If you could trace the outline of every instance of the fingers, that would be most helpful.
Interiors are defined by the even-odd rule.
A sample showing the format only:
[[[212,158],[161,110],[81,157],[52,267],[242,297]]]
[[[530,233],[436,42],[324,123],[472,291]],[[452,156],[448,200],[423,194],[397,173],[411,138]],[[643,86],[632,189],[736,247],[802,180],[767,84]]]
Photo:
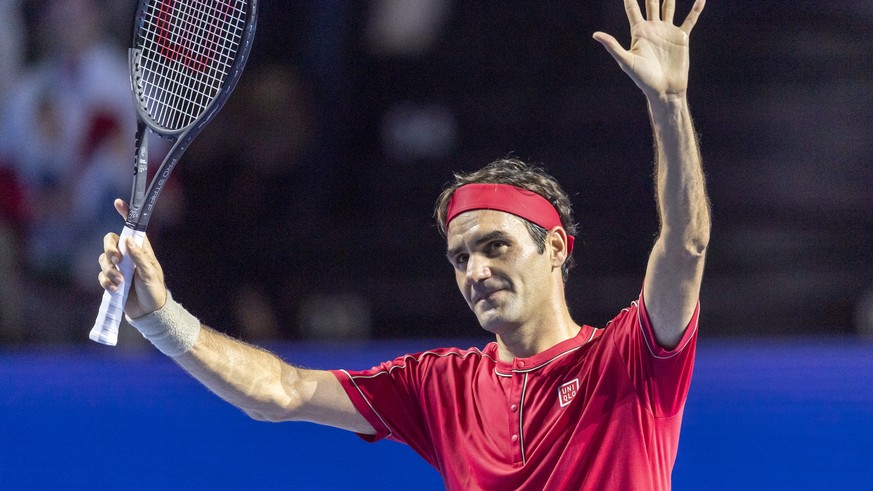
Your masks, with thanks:
[[[604,47],[609,53],[619,64],[622,69],[626,71],[631,62],[630,57],[630,53],[621,47],[620,43],[611,35],[598,31],[593,34],[593,38],[604,46]]]
[[[98,281],[103,288],[113,292],[117,291],[125,280],[124,276],[118,266],[122,259],[122,255],[119,245],[119,236],[114,233],[108,233],[104,238],[104,252],[99,256],[98,260],[101,270],[98,276]]]
[[[123,276],[117,267],[121,260],[122,254],[119,245],[119,236],[114,233],[108,233],[103,238],[104,253],[99,256],[98,261],[102,271],[98,274],[98,280],[103,288],[115,292],[124,280]],[[129,209],[127,203],[120,199],[114,200],[114,206],[116,210],[126,220]]]
[[[630,26],[632,28],[637,24],[644,21],[644,19],[642,15],[637,2],[639,0],[624,0],[624,4]]]
[[[660,17],[660,0],[646,0],[646,16],[648,20],[653,21],[661,20]]]
[[[129,207],[127,203],[119,198],[114,201],[114,206],[117,212],[125,219],[127,219],[129,211]]]
[[[105,289],[113,292],[117,291],[120,286],[124,281],[122,273],[118,270],[115,263],[114,263],[108,258],[106,252],[100,255],[98,260],[101,270],[98,276],[98,283]]]
[[[154,251],[150,243],[149,237],[145,236],[144,239],[142,246],[145,250],[148,253],[154,257],[155,255]]]
[[[662,6],[662,20],[667,23],[672,24],[673,22],[675,11],[675,0],[665,0]]]
[[[663,5],[660,5],[660,0],[645,0],[646,8],[646,18],[643,17],[638,4],[638,0],[623,0],[629,23],[632,28],[637,24],[646,20],[653,21],[663,21],[672,24],[674,20],[675,12],[675,0],[664,0]],[[696,0],[691,11],[683,23],[680,28],[689,35],[705,5],[705,0]]]
[[[126,244],[127,252],[136,266],[138,275],[147,283],[159,277],[161,268],[148,241],[146,237],[142,246],[137,245],[133,238],[128,238]]]
[[[162,269],[157,260],[149,240],[143,232],[133,232],[126,226],[122,235],[125,239],[124,243],[120,243],[120,237],[114,233],[108,233],[104,238],[104,251],[98,259],[101,270],[98,276],[98,281],[103,288],[111,292],[117,292],[126,279],[131,286],[129,296],[125,305],[125,312],[132,317],[136,318],[154,311],[162,307],[168,298]],[[123,200],[117,199],[114,203],[116,211],[125,218],[130,208]],[[127,272],[128,278],[124,278],[121,269]],[[141,245],[136,244],[141,241]]]
[[[124,280],[122,275],[117,266],[121,259],[121,254],[118,248],[119,235],[112,233],[108,233],[104,238],[104,252],[99,256],[98,261],[102,271],[98,274],[98,281],[103,288],[114,292]]]
[[[137,278],[136,289],[138,301],[145,312],[151,312],[162,307],[166,301],[167,295],[162,268],[155,255],[149,240],[145,237],[142,245],[137,245],[133,239],[129,238],[126,245],[128,253],[136,266],[136,274]]]
[[[691,32],[697,21],[699,16],[703,9],[705,5],[705,0],[696,0],[690,12],[683,23],[680,27],[686,34],[690,35]]]
[[[121,259],[121,253],[119,247],[119,236],[114,233],[108,233],[103,238],[104,253],[100,258],[104,257],[114,265],[117,265]]]

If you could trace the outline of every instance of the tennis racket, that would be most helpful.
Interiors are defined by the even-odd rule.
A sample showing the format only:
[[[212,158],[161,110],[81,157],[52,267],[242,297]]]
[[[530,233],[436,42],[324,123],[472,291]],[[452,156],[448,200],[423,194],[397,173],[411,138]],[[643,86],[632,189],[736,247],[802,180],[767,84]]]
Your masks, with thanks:
[[[125,280],[116,292],[105,291],[95,324],[89,335],[90,339],[103,344],[115,345],[125,303],[133,280],[134,263],[127,255],[126,240],[132,236],[138,245],[143,243],[146,228],[160,193],[181,156],[193,140],[222,107],[239,79],[251,48],[256,26],[257,0],[140,0],[134,19],[132,47],[129,51],[130,79],[137,116],[133,181],[129,212],[119,242],[122,258],[118,266]],[[148,186],[148,131],[171,140],[172,145]]]

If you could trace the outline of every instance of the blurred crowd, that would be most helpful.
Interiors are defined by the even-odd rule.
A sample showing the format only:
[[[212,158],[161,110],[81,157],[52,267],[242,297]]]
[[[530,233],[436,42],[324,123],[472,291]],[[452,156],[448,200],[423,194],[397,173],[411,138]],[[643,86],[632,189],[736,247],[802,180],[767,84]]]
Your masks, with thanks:
[[[648,119],[638,93],[590,37],[595,29],[620,32],[627,20],[613,2],[456,2],[440,0],[301,1],[261,2],[258,32],[248,68],[229,103],[191,146],[162,194],[148,232],[176,297],[208,323],[246,339],[353,338],[407,336],[469,336],[479,334],[442,259],[445,247],[431,222],[432,202],[453,171],[470,170],[508,154],[544,164],[571,193],[582,227],[578,267],[567,286],[575,310],[590,324],[603,323],[637,294],[651,238],[657,227],[652,197]],[[873,55],[861,41],[873,23],[873,8],[841,0],[821,9],[804,0],[777,14],[780,3],[709,6],[693,43],[692,97],[715,209],[714,235],[702,298],[707,328],[727,335],[873,331],[873,172],[870,134],[873,127],[873,79],[867,69]],[[0,343],[84,343],[100,301],[96,262],[104,234],[124,225],[111,206],[113,198],[129,196],[135,120],[128,81],[127,52],[134,3],[111,0],[0,0]],[[123,329],[120,345],[142,345],[132,329]],[[153,166],[166,141],[151,143]]]
[[[364,297],[343,285],[350,284],[343,260],[330,262],[331,281],[318,281],[325,271],[305,266],[326,245],[324,235],[312,231],[331,222],[335,233],[328,240],[342,242],[338,222],[357,219],[361,211],[353,195],[365,166],[345,165],[354,150],[350,109],[353,88],[348,79],[350,31],[360,11],[340,2],[287,2],[262,15],[259,38],[265,36],[238,90],[246,95],[234,97],[190,151],[159,200],[157,219],[150,224],[149,235],[166,257],[171,285],[209,321],[248,338],[370,336],[371,307]],[[105,232],[120,230],[122,221],[111,207],[112,199],[129,195],[135,121],[129,86],[126,48],[133,3],[107,0],[0,0],[0,193],[0,343],[63,343],[84,341],[99,300],[95,266]],[[436,33],[414,32],[430,23],[424,18],[445,9],[446,2],[375,2],[382,16],[401,10],[413,24],[402,26],[399,35],[386,25],[377,25],[373,38],[388,38],[396,51],[421,50],[423,41],[407,46],[406,41],[433,37]],[[294,273],[277,270],[294,251],[303,266]],[[163,140],[152,143],[151,165],[158,165]],[[289,35],[288,20],[295,21],[297,35]],[[121,343],[137,343],[135,337],[126,339],[123,329]],[[349,249],[334,247],[344,257]]]
[[[83,291],[93,291],[95,250],[99,250],[102,231],[118,225],[106,203],[129,188],[128,168],[120,163],[128,160],[135,123],[126,76],[126,58],[104,25],[112,11],[87,0],[32,2],[0,1],[0,50],[3,54],[0,70],[0,197],[0,304],[0,336],[7,341],[66,341],[78,337],[72,330],[82,323],[80,304]]]

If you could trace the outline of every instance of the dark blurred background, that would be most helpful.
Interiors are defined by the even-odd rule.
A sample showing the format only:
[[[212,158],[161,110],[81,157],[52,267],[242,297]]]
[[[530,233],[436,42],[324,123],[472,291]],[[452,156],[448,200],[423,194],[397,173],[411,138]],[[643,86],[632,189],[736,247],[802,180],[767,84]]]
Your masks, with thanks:
[[[644,98],[591,35],[596,29],[611,33],[628,46],[627,21],[620,1],[472,2],[426,0],[312,1],[261,1],[260,25],[249,67],[227,106],[188,150],[159,201],[148,232],[175,296],[207,323],[310,367],[363,369],[396,356],[441,345],[480,346],[488,340],[459,295],[431,214],[436,196],[455,171],[469,171],[509,154],[546,166],[572,195],[580,228],[568,295],[576,321],[601,326],[638,295],[657,224],[652,185],[652,140]],[[873,79],[873,3],[855,1],[729,2],[710,0],[692,36],[690,101],[700,137],[714,213],[714,226],[702,294],[701,337],[674,475],[675,489],[868,489],[872,479],[868,458],[873,440]],[[126,326],[115,349],[86,341],[101,299],[96,260],[105,233],[123,228],[111,199],[129,195],[134,125],[126,59],[133,0],[0,0],[0,436],[0,489],[441,489],[437,474],[405,446],[369,444],[339,430],[303,424],[269,425],[253,421],[203,388]],[[680,0],[676,15],[683,17],[692,1]]]
[[[546,166],[572,196],[581,230],[568,295],[576,321],[601,326],[638,295],[657,225],[652,186],[652,140],[643,96],[590,34],[604,29],[628,46],[627,22],[620,2],[460,2],[425,0],[262,2],[257,37],[247,72],[226,107],[189,149],[161,197],[149,234],[175,296],[207,323],[249,341],[323,339],[454,337],[483,335],[458,292],[431,214],[436,196],[455,171],[469,171],[509,154]],[[702,325],[707,337],[873,334],[873,84],[871,40],[873,4],[846,0],[708,3],[692,36],[690,101],[700,137],[714,213],[714,226],[702,294]],[[127,81],[126,51],[133,3],[102,0],[0,1],[0,339],[9,344],[84,344],[100,300],[96,261],[104,233],[122,229],[111,198],[128,196],[134,120]],[[143,345],[127,328],[119,345]],[[676,10],[681,19],[692,3],[682,1]]]

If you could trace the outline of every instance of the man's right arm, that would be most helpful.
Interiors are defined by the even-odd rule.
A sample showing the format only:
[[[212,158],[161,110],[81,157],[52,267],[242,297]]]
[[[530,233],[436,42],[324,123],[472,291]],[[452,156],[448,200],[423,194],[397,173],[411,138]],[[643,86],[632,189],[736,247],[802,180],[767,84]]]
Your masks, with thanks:
[[[328,371],[302,369],[287,363],[274,354],[232,338],[201,324],[172,299],[165,286],[163,272],[147,239],[140,248],[132,240],[128,242],[128,253],[136,266],[134,281],[124,311],[142,331],[142,323],[149,323],[149,329],[143,332],[159,349],[169,353],[176,362],[218,396],[241,409],[254,419],[266,421],[307,421],[336,427],[364,434],[375,434],[375,430],[357,410],[336,377]],[[100,257],[101,272],[98,278],[102,288],[116,290],[122,281],[121,274],[115,266],[120,260],[117,234],[108,234],[104,240],[104,253]],[[126,217],[128,205],[117,199],[115,205],[119,213]]]
[[[287,363],[272,353],[236,340],[202,325],[197,340],[190,350],[172,358],[181,366],[203,384],[223,399],[241,409],[253,419],[272,422],[291,421],[307,421],[336,427],[364,434],[374,434],[375,430],[356,409],[335,376],[327,371],[302,369]]]

